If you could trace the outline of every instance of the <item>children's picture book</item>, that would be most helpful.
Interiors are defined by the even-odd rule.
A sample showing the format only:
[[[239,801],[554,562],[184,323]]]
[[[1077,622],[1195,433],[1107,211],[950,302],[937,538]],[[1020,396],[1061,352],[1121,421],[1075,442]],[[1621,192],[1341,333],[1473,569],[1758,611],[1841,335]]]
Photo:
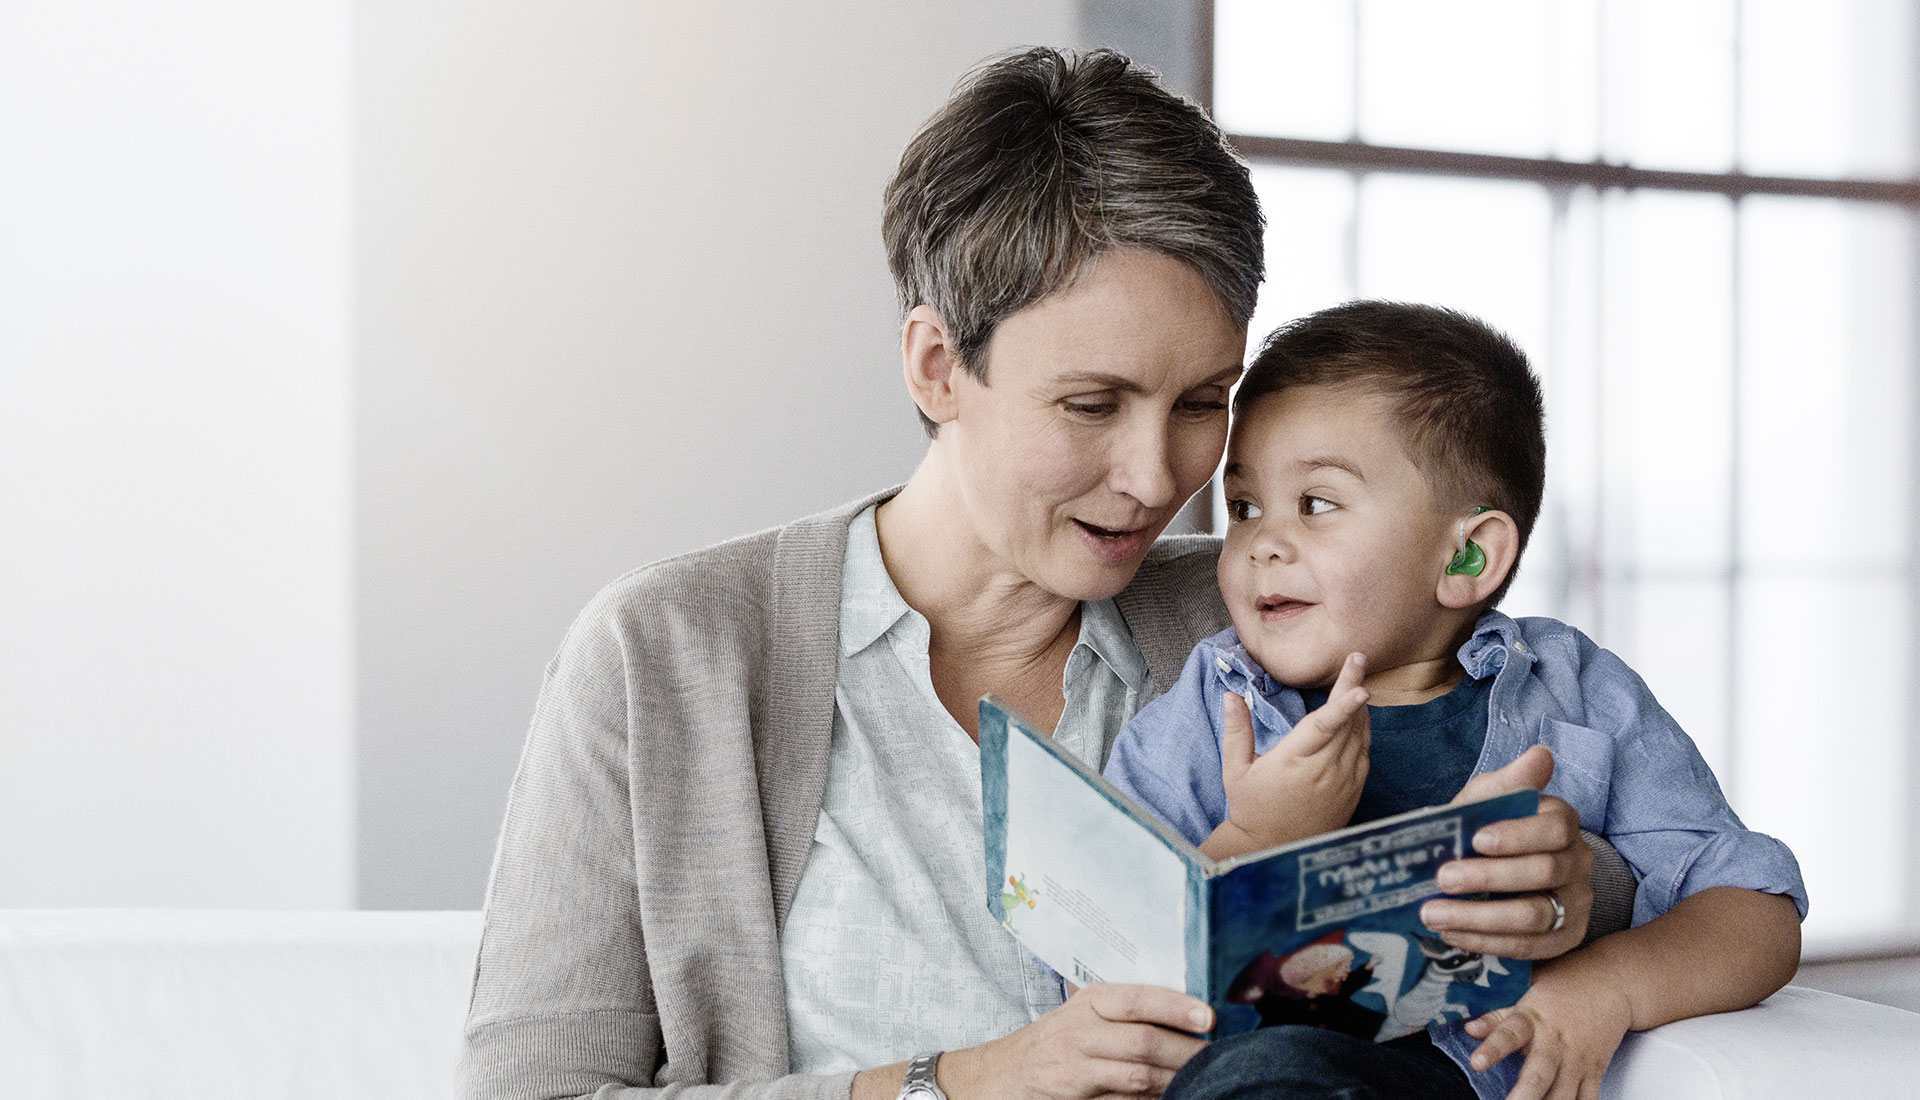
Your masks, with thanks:
[[[979,704],[988,905],[992,913],[1040,960],[1077,985],[1103,981],[1152,984],[1184,991],[1213,1005],[1217,1037],[1271,1025],[1305,1023],[1379,1041],[1410,1035],[1431,1023],[1464,1020],[1517,1002],[1530,983],[1530,964],[1450,948],[1418,921],[1419,904],[1441,892],[1434,879],[1440,864],[1471,853],[1471,836],[1484,824],[1537,812],[1538,792],[1524,789],[1469,804],[1426,808],[1216,863],[992,695]]]

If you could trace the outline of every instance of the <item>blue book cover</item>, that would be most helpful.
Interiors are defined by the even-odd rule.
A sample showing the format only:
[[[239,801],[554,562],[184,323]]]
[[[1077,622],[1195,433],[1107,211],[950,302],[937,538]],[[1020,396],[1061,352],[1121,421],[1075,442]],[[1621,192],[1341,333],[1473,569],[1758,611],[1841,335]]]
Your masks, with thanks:
[[[1521,790],[1474,803],[1423,809],[1224,861],[1214,862],[992,695],[979,704],[988,907],[1034,955],[1075,984],[1108,981],[1151,984],[1182,990],[1211,1003],[1217,1015],[1216,1036],[1284,1023],[1309,1023],[1384,1042],[1434,1023],[1462,1020],[1517,1002],[1530,982],[1530,964],[1450,948],[1418,920],[1419,903],[1440,893],[1434,875],[1447,860],[1471,854],[1470,837],[1485,823],[1536,813],[1538,792]]]

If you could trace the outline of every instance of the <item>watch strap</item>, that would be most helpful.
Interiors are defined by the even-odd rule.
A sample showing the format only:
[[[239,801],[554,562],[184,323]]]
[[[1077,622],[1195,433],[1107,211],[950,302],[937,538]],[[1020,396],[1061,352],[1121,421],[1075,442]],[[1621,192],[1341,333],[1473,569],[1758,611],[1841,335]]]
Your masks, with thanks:
[[[942,1052],[934,1051],[915,1056],[909,1063],[902,1088],[897,1100],[949,1100],[937,1083],[936,1070]]]

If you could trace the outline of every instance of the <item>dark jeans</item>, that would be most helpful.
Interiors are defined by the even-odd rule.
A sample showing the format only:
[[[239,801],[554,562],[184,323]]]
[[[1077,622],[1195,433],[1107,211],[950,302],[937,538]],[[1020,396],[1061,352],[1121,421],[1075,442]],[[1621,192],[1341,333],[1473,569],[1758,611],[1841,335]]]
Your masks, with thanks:
[[[1475,1094],[1464,1072],[1423,1033],[1381,1044],[1329,1030],[1304,1026],[1276,1026],[1228,1037],[1211,1043],[1181,1069],[1163,1095],[1162,1100],[1475,1100]]]

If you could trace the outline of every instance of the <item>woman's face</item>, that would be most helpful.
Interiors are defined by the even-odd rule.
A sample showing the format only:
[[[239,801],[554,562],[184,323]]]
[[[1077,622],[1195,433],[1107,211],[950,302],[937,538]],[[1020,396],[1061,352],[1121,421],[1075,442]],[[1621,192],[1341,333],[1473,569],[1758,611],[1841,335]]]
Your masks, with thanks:
[[[1187,264],[1157,252],[1121,251],[1100,256],[1078,282],[1014,314],[998,326],[985,350],[986,383],[956,371],[953,420],[941,425],[937,446],[950,448],[971,530],[997,565],[1060,596],[1081,600],[1111,597],[1128,583],[1153,540],[1216,469],[1226,443],[1229,390],[1239,376],[1246,338],[1204,280]]]

